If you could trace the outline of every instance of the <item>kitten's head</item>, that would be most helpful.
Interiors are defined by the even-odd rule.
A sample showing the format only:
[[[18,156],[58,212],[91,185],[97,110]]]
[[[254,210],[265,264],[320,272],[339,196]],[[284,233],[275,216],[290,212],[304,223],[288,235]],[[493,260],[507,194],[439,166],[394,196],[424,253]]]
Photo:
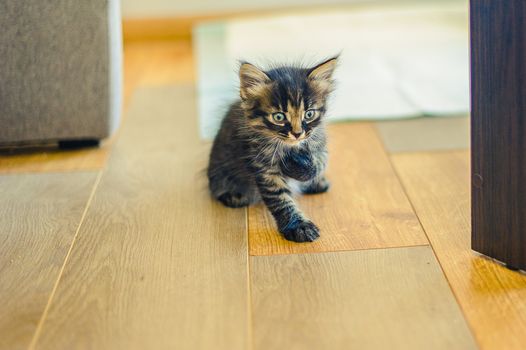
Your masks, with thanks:
[[[333,85],[332,74],[337,64],[337,56],[323,62],[311,68],[303,68],[284,66],[264,71],[249,63],[243,63],[240,68],[240,93],[243,109],[250,125],[254,131],[269,138],[280,139],[291,144],[296,144],[306,139],[321,125],[326,109],[326,102]]]

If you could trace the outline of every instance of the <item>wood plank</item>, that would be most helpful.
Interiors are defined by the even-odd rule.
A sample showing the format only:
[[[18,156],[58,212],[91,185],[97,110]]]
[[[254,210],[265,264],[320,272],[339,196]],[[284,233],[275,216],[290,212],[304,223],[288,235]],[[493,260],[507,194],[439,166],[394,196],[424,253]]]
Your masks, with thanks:
[[[193,87],[143,89],[137,94],[126,123],[116,144],[61,280],[47,317],[35,337],[34,349],[169,349],[246,349],[248,342],[248,303],[246,215],[244,210],[230,210],[211,200],[207,188],[204,174],[209,146],[198,142]]]
[[[469,152],[446,152],[444,153],[422,153],[393,155],[392,159],[411,200],[462,309],[482,349],[523,349],[526,341],[526,276],[509,270],[498,264],[471,251],[470,246],[470,187]]]
[[[312,243],[300,244],[287,241],[279,234],[272,217],[263,205],[249,208],[249,229],[250,255],[258,255],[300,253],[410,246],[429,244],[390,164],[389,160],[372,125],[367,123],[344,123],[329,125],[329,150],[330,156],[328,174],[332,186],[328,193],[314,196],[300,196],[297,201],[304,212],[321,228],[321,238]]]
[[[256,350],[285,349],[405,349],[476,349],[475,343],[436,260],[430,247],[415,247],[317,254],[251,257],[254,337]]]
[[[41,172],[47,172],[90,171],[96,171],[102,169],[108,158],[111,141],[104,141],[100,147],[75,150],[60,150],[54,145],[36,147],[23,149],[6,149],[0,150],[0,174],[32,173]]]
[[[526,113],[526,71],[524,67],[526,56],[526,3],[522,0],[494,1],[472,0],[470,6],[471,22],[472,151],[472,249],[504,262],[515,268],[526,270],[526,124],[524,120]]]
[[[177,41],[128,42],[125,43],[125,56],[129,78],[128,82],[133,90],[138,86],[169,85],[185,83],[193,83],[195,80],[195,74],[194,61],[192,49],[192,42],[189,40],[179,40]]]
[[[0,177],[0,306],[0,349],[26,349],[30,342],[37,324],[43,313],[75,234],[96,179],[98,173],[58,174],[4,175]]]
[[[402,120],[391,120],[376,122],[375,124],[380,136],[387,151],[391,153],[424,151],[439,150],[460,150],[469,148],[469,124],[470,120],[468,116],[461,116],[455,117],[450,116],[446,117],[426,117]]]

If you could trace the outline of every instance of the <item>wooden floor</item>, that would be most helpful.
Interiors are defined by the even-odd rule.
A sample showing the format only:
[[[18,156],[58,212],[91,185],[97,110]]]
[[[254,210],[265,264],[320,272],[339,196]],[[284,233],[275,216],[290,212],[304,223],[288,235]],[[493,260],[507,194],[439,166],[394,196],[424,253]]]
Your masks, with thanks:
[[[526,277],[470,251],[469,151],[442,147],[434,134],[434,150],[418,136],[412,144],[406,128],[400,128],[406,141],[400,146],[393,127],[364,123],[335,124],[330,126],[331,157],[329,175],[333,185],[328,194],[299,198],[300,206],[321,226],[323,238],[313,244],[293,244],[279,237],[265,208],[227,209],[210,200],[203,174],[210,145],[197,137],[192,49],[189,42],[133,42],[125,45],[125,119],[119,133],[97,150],[62,152],[48,149],[0,153],[0,349],[413,349],[523,349],[526,342]]]

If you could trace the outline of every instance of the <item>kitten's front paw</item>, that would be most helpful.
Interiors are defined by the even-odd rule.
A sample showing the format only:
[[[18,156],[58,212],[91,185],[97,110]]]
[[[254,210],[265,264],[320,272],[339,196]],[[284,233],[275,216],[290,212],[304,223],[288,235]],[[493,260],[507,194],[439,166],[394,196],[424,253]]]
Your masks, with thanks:
[[[284,174],[289,177],[301,181],[307,181],[313,178],[317,175],[315,166],[314,166],[311,154],[306,150],[299,150],[292,153],[282,161],[281,168]]]
[[[295,220],[280,230],[284,234],[285,239],[299,243],[304,242],[312,242],[318,238],[319,238],[319,230],[317,226],[313,223],[309,221],[305,220]]]

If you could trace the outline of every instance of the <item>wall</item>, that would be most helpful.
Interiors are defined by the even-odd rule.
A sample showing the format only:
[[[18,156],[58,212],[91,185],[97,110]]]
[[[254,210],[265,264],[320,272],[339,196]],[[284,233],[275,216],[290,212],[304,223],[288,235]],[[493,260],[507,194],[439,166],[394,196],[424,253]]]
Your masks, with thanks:
[[[244,11],[255,11],[259,9],[264,9],[283,8],[297,6],[308,6],[317,5],[363,3],[406,3],[412,1],[404,0],[263,0],[172,0],[121,0],[123,16],[127,18],[177,17],[213,14],[218,13],[228,13]],[[426,1],[436,1],[438,0],[411,0],[420,3]],[[465,1],[463,0],[442,0],[439,2],[454,1]]]

